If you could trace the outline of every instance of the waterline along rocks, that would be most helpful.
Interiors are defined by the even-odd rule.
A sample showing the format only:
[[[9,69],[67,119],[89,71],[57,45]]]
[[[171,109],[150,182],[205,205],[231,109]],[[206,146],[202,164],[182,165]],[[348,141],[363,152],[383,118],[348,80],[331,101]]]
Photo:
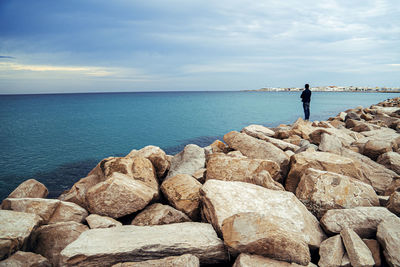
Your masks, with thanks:
[[[30,178],[19,186],[1,203],[0,218],[0,266],[207,266],[388,266],[400,266],[400,98],[394,98],[366,108],[360,107],[347,110],[325,121],[306,121],[299,119],[291,125],[280,125],[272,129],[261,125],[251,125],[240,131],[233,131],[204,148],[191,144],[176,155],[167,155],[160,147],[151,146],[131,151],[126,157],[110,157],[103,160],[57,199],[46,199],[48,192],[46,186]]]

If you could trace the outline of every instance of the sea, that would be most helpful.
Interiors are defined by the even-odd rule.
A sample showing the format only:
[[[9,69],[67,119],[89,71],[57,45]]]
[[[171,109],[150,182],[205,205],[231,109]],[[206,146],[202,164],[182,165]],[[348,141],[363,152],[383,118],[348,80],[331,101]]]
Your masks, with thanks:
[[[0,95],[0,200],[4,198],[22,182],[28,179],[33,178],[45,184],[49,190],[49,197],[55,198],[82,178],[104,158],[111,156],[124,156],[134,149],[139,149],[149,145],[159,146],[168,154],[173,155],[179,152],[188,144],[196,144],[203,147],[218,139],[222,140],[223,135],[233,130],[239,131],[244,127],[254,123],[273,128],[280,124],[290,124],[303,115],[302,104],[300,100],[300,92],[147,92],[142,93],[41,94],[37,95]],[[310,110],[310,120],[326,120],[342,111],[359,106],[367,107],[387,99],[400,96],[394,93],[313,92]]]

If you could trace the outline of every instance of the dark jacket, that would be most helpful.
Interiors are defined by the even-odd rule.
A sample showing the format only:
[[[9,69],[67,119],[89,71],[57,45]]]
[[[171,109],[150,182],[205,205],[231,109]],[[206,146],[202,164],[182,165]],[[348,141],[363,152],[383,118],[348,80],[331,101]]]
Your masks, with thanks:
[[[300,97],[302,98],[302,102],[304,102],[309,103],[311,99],[311,91],[309,89],[305,89],[302,93]]]

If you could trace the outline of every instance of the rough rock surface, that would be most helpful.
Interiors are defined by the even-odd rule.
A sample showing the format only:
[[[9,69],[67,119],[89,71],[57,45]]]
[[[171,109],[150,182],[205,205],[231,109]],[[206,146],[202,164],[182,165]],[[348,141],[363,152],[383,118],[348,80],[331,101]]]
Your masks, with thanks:
[[[388,152],[379,156],[377,160],[378,163],[383,165],[389,169],[392,170],[398,174],[400,174],[400,154],[395,152]]]
[[[205,168],[201,168],[203,169],[200,169],[194,173],[193,174],[192,176],[198,181],[203,184],[205,181],[206,175],[206,171],[207,169]]]
[[[20,184],[8,197],[9,198],[45,198],[48,194],[48,190],[46,186],[34,179],[29,179]]]
[[[172,177],[178,174],[187,174],[191,175],[198,170],[205,167],[205,153],[204,149],[198,146],[193,144],[188,144],[190,145],[185,146],[184,150],[179,153],[172,158],[170,169],[168,173],[167,178]]]
[[[268,142],[263,141],[243,133],[232,131],[224,136],[224,141],[233,149],[238,150],[247,157],[255,159],[265,159],[275,161],[280,167],[282,175],[285,176],[288,170],[289,158],[283,151],[272,144]]]
[[[192,220],[196,220],[199,218],[200,206],[199,208],[200,200],[200,189],[203,185],[191,176],[186,174],[179,174],[169,178],[162,183],[161,189],[164,195],[172,206],[188,215]]]
[[[5,210],[0,210],[0,259],[9,256],[17,250],[26,248],[28,239],[30,235],[32,230],[36,228],[42,220],[40,217],[34,214]]]
[[[375,236],[376,230],[379,224],[383,221],[392,221],[397,219],[397,216],[392,213],[383,207],[356,207],[358,208],[346,209],[341,209],[331,210],[327,211],[323,217],[321,218],[320,222],[324,229],[329,233],[340,233],[344,228],[349,228],[355,231],[360,237],[365,238],[370,238]]]
[[[234,158],[229,156],[219,155],[212,155],[207,164],[206,180],[213,179],[228,181],[239,181],[246,182],[277,190],[284,190],[283,186],[274,180],[280,180],[280,168],[276,162],[268,160],[242,158]]]
[[[376,267],[380,267],[382,264],[381,259],[380,246],[377,240],[373,239],[363,239],[363,241],[367,246],[371,252],[375,263],[374,266]]]
[[[88,215],[88,213],[85,209],[74,203],[70,202],[60,201],[59,205],[57,207],[53,213],[49,221],[49,223],[63,222],[72,221],[79,222],[83,222]]]
[[[225,219],[222,225],[222,232],[225,244],[231,248],[234,253],[247,253],[260,255],[283,261],[291,262],[295,262],[299,264],[306,265],[311,261],[309,247],[300,233],[293,232],[281,225],[286,224],[285,220],[279,217],[268,215],[262,215],[252,212],[249,213],[239,213]]]
[[[168,170],[170,166],[170,162],[168,160],[165,152],[160,148],[156,146],[147,146],[139,150],[133,150],[126,156],[129,157],[140,157],[149,159],[153,165],[156,171],[157,177],[160,178],[164,177]]]
[[[342,146],[342,144],[338,137],[334,135],[326,134],[328,133],[323,133],[321,137],[321,141],[319,145],[319,150],[325,152],[330,152],[334,153],[338,151],[340,151],[340,149]]]
[[[400,266],[400,252],[399,254],[400,248],[400,220],[398,217],[397,220],[391,221],[385,221],[379,224],[377,231],[377,238],[379,242],[382,246],[385,257],[390,266]]]
[[[212,223],[217,232],[221,233],[222,224],[225,219],[236,214],[246,212],[255,212],[261,214],[275,216],[284,219],[286,223],[282,227],[295,232],[300,233],[304,236],[304,240],[312,247],[319,247],[320,244],[326,237],[319,225],[318,221],[296,197],[292,193],[267,189],[262,187],[247,183],[239,182],[230,182],[215,180],[208,180],[201,189],[203,213],[208,222]]]
[[[79,237],[81,233],[85,232],[89,228],[82,224],[75,222],[61,222],[49,225],[45,225],[40,227],[33,232],[31,241],[30,245],[34,252],[40,254],[50,260],[50,261],[54,266],[58,266],[59,262],[60,252],[69,244]]]
[[[349,228],[345,228],[340,232],[340,236],[341,236],[349,258],[352,266],[357,267],[373,267],[375,263],[371,252],[367,246],[357,234],[353,230]]]
[[[78,239],[69,245],[61,252],[63,265],[86,266],[109,266],[119,262],[152,260],[174,255],[192,254],[199,258],[201,264],[209,264],[223,262],[227,260],[227,254],[224,248],[223,242],[219,239],[211,225],[203,223],[186,222],[182,223],[152,226],[126,226],[103,229],[93,229],[82,233]]]
[[[318,263],[318,266],[322,267],[341,266],[342,260],[343,257],[345,253],[345,249],[343,245],[342,240],[340,235],[336,235],[327,239],[322,242],[319,251],[320,259]]]
[[[395,191],[390,197],[387,206],[388,209],[392,212],[398,216],[400,216],[400,192]]]
[[[363,154],[369,157],[374,160],[375,160],[382,154],[392,151],[392,144],[390,141],[378,140],[370,140],[366,142],[364,147]]]
[[[261,256],[242,253],[237,258],[233,266],[231,267],[256,267],[260,266],[267,267],[304,267],[304,265],[300,265],[295,263],[289,263],[284,261],[280,261]],[[317,267],[316,265],[310,262],[307,266],[308,267]]]
[[[327,210],[334,209],[343,209],[361,206],[379,206],[379,199],[375,192],[371,186],[350,177],[331,172],[317,170],[312,168],[310,168],[305,170],[296,191],[296,195],[317,218],[321,218]]]
[[[91,229],[102,228],[108,228],[113,227],[122,226],[122,223],[112,218],[95,214],[92,214],[88,216],[87,215],[86,220],[88,224]]]
[[[173,256],[164,258],[157,260],[151,260],[139,262],[129,262],[119,263],[112,266],[113,267],[199,267],[200,263],[199,259],[195,256],[190,254],[183,254],[185,255],[177,256]]]
[[[33,252],[28,252],[18,251],[10,257],[5,260],[0,262],[0,267],[51,267],[51,263],[44,257],[38,254],[32,253]]]
[[[215,140],[210,146],[211,148],[211,152],[214,153],[228,153],[229,149],[229,148],[226,144],[219,140]],[[207,157],[207,152],[206,155]]]
[[[158,225],[168,224],[175,223],[187,222],[191,221],[189,217],[181,211],[177,210],[170,206],[157,203],[155,203],[147,207],[132,220],[131,224],[139,226]]]
[[[260,125],[256,125],[252,124],[254,125],[250,125],[242,129],[242,132],[254,137],[261,139],[262,139],[265,137],[273,137],[275,134],[275,132],[267,127]]]

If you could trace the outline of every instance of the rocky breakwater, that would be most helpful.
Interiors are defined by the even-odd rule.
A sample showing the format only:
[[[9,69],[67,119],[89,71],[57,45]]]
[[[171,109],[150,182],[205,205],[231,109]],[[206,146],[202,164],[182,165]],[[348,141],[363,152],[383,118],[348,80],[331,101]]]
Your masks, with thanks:
[[[152,146],[133,151],[124,157],[112,157],[102,160],[88,175],[77,182],[57,199],[46,199],[47,190],[44,185],[32,179],[26,181],[13,191],[2,203],[0,214],[0,266],[267,266],[400,266],[400,147],[400,98],[395,98],[364,109],[360,107],[342,112],[326,121],[309,122],[299,119],[291,125],[280,125],[275,128],[253,125],[226,134],[223,141],[219,140],[204,148],[190,144],[176,156],[167,155],[162,149]]]

